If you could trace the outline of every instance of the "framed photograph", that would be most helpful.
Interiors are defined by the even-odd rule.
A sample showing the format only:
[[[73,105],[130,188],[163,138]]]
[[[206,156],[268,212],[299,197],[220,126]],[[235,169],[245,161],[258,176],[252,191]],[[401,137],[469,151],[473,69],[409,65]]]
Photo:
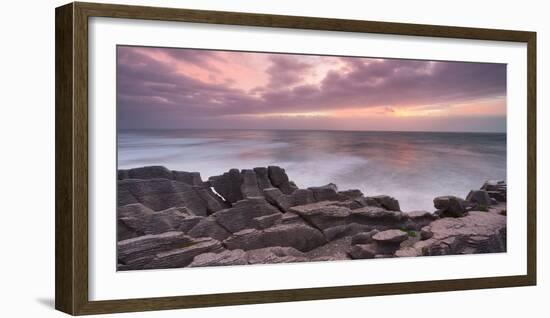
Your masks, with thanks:
[[[276,302],[536,285],[536,36],[534,32],[272,15],[84,3],[71,3],[56,9],[56,309],[75,315]]]

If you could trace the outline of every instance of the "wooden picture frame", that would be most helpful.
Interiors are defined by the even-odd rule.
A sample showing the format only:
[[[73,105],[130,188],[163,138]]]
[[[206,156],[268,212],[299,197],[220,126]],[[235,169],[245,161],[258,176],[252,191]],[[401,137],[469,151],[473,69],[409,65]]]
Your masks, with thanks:
[[[156,310],[324,299],[491,288],[536,285],[536,33],[532,32],[364,21],[228,12],[223,12],[74,2],[56,9],[56,187],[56,238],[55,309],[74,315]],[[88,295],[89,278],[88,269],[88,90],[88,22],[89,17],[108,17],[120,19],[138,19],[206,23],[212,24],[334,31],[376,33],[381,34],[520,42],[527,44],[527,103],[528,107],[527,160],[528,187],[527,192],[527,275],[381,284],[265,291],[133,299],[119,299],[100,301],[90,301]]]

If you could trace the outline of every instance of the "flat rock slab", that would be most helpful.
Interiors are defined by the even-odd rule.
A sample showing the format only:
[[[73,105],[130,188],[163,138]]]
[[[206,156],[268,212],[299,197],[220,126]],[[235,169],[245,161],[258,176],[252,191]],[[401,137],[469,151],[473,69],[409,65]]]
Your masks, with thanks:
[[[349,223],[344,225],[339,225],[323,229],[323,232],[326,238],[330,241],[344,237],[350,237],[356,234],[360,233],[369,232],[373,230],[373,226],[364,224],[353,223]]]
[[[211,215],[216,219],[216,221],[226,229],[233,233],[249,228],[254,228],[257,221],[253,220],[259,217],[281,213],[278,209],[270,204],[262,197],[259,198],[250,198],[238,201],[234,204],[232,208],[221,210]]]
[[[373,240],[377,242],[384,243],[393,243],[398,244],[408,239],[408,233],[400,230],[393,229],[391,230],[387,230],[379,232],[372,236]]]
[[[430,238],[416,243],[404,251],[400,251],[395,255],[425,255],[472,254],[477,253],[506,252],[506,216],[496,213],[470,211],[468,215],[460,218],[443,218],[435,221],[421,230],[430,233]],[[411,248],[417,250],[412,252]]]
[[[196,255],[193,260],[187,267],[217,266],[242,265],[248,264],[248,257],[246,252],[242,250],[239,249],[235,250],[225,250],[219,253],[212,253],[212,252]]]
[[[134,203],[140,203],[149,208],[156,211],[164,210],[173,207],[178,207],[183,206],[187,208],[197,215],[207,216],[208,208],[206,203],[196,191],[194,187],[185,183],[177,181],[165,179],[125,179],[118,181],[117,193],[118,195],[118,206],[121,206]]]
[[[119,263],[127,264],[139,259],[146,257],[152,258],[159,252],[165,251],[182,247],[192,245],[197,241],[181,232],[175,231],[155,235],[146,235],[117,242],[117,256]]]
[[[462,217],[466,211],[465,206],[465,201],[461,198],[454,196],[440,196],[433,199],[434,206],[442,216],[447,217]]]
[[[401,211],[400,206],[398,200],[390,196],[386,195],[380,195],[376,196],[372,196],[368,197],[368,199],[373,200],[377,203],[382,207],[388,210],[395,211]]]
[[[297,189],[291,194],[285,194],[278,188],[263,188],[263,194],[270,203],[275,205],[282,211],[287,212],[291,207],[299,205],[303,205],[312,203],[316,202],[312,191],[305,189]]]
[[[231,235],[227,230],[216,222],[214,218],[210,217],[201,218],[199,222],[189,230],[186,234],[192,237],[208,237],[213,238],[217,240],[223,240]]]
[[[271,247],[249,250],[247,254],[249,264],[263,264],[286,263],[303,262],[309,260],[303,253],[291,247],[283,247],[277,246],[275,247]]]
[[[332,241],[325,244],[306,253],[305,252],[305,256],[313,260],[346,260],[350,259],[350,258],[347,252],[351,247],[351,237],[350,236],[337,239]]]
[[[264,230],[248,229],[238,232],[223,241],[224,245],[229,249],[240,249],[247,250],[278,246],[283,247],[292,247],[303,252],[311,250],[326,243],[326,239],[320,231],[307,225],[296,223],[298,224],[282,224]]]
[[[324,207],[338,203],[338,201],[322,201],[318,202],[302,205],[295,206],[291,208],[291,212],[304,215],[311,214],[315,213],[315,211],[323,207]]]
[[[144,229],[145,234],[158,234],[171,231],[177,231],[180,227],[182,223],[186,223],[188,220],[197,218],[194,214],[190,212],[187,208],[183,207],[178,208],[174,207],[165,210],[153,212],[150,217],[149,217]]]
[[[180,248],[158,253],[149,263],[144,266],[144,268],[149,269],[174,268],[185,267],[189,265],[193,260],[195,256],[205,253],[215,252],[215,253],[223,251],[221,243],[216,240],[208,238],[198,238],[190,245]]]
[[[117,241],[125,240],[139,236],[145,235],[147,224],[154,212],[153,210],[139,203],[135,203],[122,206],[117,208]]]
[[[377,253],[377,248],[375,244],[371,243],[369,244],[362,244],[354,245],[351,249],[349,253],[352,259],[370,259],[374,258]]]
[[[383,230],[401,228],[403,227],[417,230],[426,225],[436,218],[436,217],[428,213],[423,213],[412,218],[405,212],[387,210],[381,207],[367,206],[354,209],[341,205],[342,202],[334,201],[320,201],[320,202],[292,207],[290,210],[304,218],[311,224],[323,232],[329,241],[335,239],[348,235],[353,235],[360,232],[366,232],[375,229]]]
[[[316,201],[344,201],[349,199],[347,196],[339,193],[336,185],[331,183],[326,185],[318,187],[311,187],[307,189],[312,192],[314,197]]]

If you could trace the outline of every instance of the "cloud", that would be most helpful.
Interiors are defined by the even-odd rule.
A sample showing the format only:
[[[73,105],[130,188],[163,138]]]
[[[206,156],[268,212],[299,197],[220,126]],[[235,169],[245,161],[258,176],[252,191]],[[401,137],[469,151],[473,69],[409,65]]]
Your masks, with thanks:
[[[285,87],[287,87],[300,82],[304,80],[306,73],[312,69],[312,65],[290,55],[281,55],[271,54],[270,59],[271,65],[267,68],[266,72],[269,76],[269,83],[267,89],[279,89]]]
[[[342,57],[322,57],[314,56],[212,51],[205,50],[128,47],[118,47],[117,72],[117,100],[119,124],[123,127],[132,127],[149,120],[152,126],[161,127],[167,122],[186,122],[192,118],[218,123],[219,119],[227,116],[317,112],[361,108],[376,108],[389,115],[400,109],[425,107],[439,109],[445,109],[459,103],[474,103],[479,100],[501,98],[506,95],[506,68],[505,64],[450,62]],[[258,79],[267,76],[267,82],[250,89],[239,88],[238,82],[250,79],[256,72]],[[254,66],[254,73],[241,71],[234,65],[254,57],[258,62]],[[197,73],[209,75],[200,77]]]

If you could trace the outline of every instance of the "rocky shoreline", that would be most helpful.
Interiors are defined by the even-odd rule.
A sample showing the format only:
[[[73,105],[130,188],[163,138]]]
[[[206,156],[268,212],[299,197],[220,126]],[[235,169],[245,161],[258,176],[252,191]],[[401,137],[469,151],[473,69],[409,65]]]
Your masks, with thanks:
[[[204,181],[198,172],[171,171],[161,165],[124,170],[118,170],[117,245],[118,270],[127,270],[320,261],[506,252],[506,183],[502,181],[486,181],[480,189],[470,191],[465,199],[455,196],[443,196],[434,198],[435,211],[401,211],[398,200],[389,196],[366,196],[359,190],[339,191],[335,184],[300,189],[291,181],[283,168],[275,166],[239,170],[234,169]]]

